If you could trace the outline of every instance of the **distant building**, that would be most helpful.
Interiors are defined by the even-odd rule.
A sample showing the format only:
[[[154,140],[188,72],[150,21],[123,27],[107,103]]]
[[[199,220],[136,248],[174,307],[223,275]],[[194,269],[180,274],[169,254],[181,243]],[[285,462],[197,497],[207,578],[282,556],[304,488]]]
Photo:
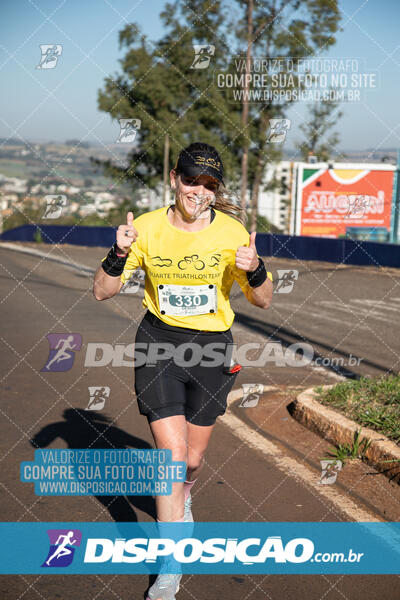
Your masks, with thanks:
[[[79,211],[80,207],[80,205],[78,202],[74,201],[75,202],[71,202],[68,208],[69,210],[67,211],[71,214],[75,213],[75,212]]]
[[[268,164],[264,173],[264,177],[260,187],[258,203],[258,213],[266,218],[284,233],[289,233],[291,196],[293,172],[293,163],[289,161],[281,161]],[[264,188],[272,183],[275,179],[276,185],[273,189],[264,191]]]
[[[81,189],[80,187],[72,186],[72,185],[68,187],[66,191],[68,195],[76,195],[80,193]]]
[[[106,216],[109,212],[109,211],[117,206],[119,202],[116,196],[108,192],[94,192],[90,191],[85,193],[85,195],[89,200],[79,207],[79,214],[83,217],[92,214],[97,214],[102,217]]]
[[[42,199],[40,196],[28,195],[30,196],[26,196],[18,202],[18,206],[25,207],[29,206],[31,208],[36,210],[39,209],[42,203]]]
[[[27,192],[27,180],[21,179],[14,177],[7,177],[2,180],[2,190],[6,192],[25,193]]]
[[[57,192],[63,192],[68,194],[69,195],[75,195],[79,193],[81,191],[79,187],[72,186],[64,184],[59,184],[61,185],[57,185]]]
[[[96,212],[96,207],[95,203],[87,203],[85,204],[80,206],[78,211],[80,216],[83,217],[97,213]]]
[[[146,209],[150,211],[155,210],[163,206],[163,184],[159,183],[152,189],[144,187],[136,191],[134,197],[135,203],[138,207],[142,209]],[[170,198],[167,196],[167,200]]]
[[[11,208],[18,200],[18,195],[16,194],[6,194],[0,193],[0,198],[2,209],[2,210],[6,210],[7,208]]]

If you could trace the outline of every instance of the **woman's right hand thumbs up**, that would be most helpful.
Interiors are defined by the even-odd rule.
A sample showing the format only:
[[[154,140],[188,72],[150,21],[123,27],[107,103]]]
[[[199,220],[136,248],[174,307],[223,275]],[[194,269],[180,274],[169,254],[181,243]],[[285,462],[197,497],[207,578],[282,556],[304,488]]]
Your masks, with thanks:
[[[135,242],[139,234],[133,225],[134,216],[133,212],[129,211],[127,215],[127,223],[119,226],[117,231],[116,238],[117,245],[121,252],[122,253],[128,253],[132,243]]]

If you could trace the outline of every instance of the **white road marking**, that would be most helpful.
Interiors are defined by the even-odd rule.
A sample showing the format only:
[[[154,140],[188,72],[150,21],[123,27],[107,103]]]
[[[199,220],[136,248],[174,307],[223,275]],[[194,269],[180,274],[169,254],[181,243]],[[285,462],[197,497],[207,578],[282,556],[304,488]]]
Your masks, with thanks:
[[[314,360],[313,362],[311,362],[309,366],[314,372],[318,372],[324,374],[322,375],[328,376],[337,381],[345,381],[347,377],[340,375],[334,371],[330,370],[323,366],[315,364]]]
[[[393,317],[393,315],[387,314],[385,316],[385,311],[394,310],[400,314],[400,310],[396,307],[390,307],[387,302],[376,300],[353,299],[348,302],[348,307],[343,306],[334,301],[326,300],[319,303],[333,310],[342,310],[348,315],[356,313],[364,318],[373,319],[387,323],[388,317]],[[359,306],[368,304],[371,305],[369,307]],[[376,310],[370,307],[374,306]]]
[[[400,317],[400,307],[396,305],[394,306],[390,306],[390,300],[386,302],[387,301],[379,300],[369,300],[357,299],[352,301],[355,303],[360,304],[366,304],[371,306],[375,306],[380,309],[389,311],[393,311],[397,312]]]
[[[65,267],[80,271],[81,272],[85,272],[85,271],[89,274],[94,274],[95,270],[89,266],[81,264],[82,263],[71,262],[60,256],[55,255],[48,252],[47,253],[33,248],[25,247],[20,246],[5,242],[0,242],[0,249],[4,248],[31,255],[36,256],[55,262],[63,264]]]

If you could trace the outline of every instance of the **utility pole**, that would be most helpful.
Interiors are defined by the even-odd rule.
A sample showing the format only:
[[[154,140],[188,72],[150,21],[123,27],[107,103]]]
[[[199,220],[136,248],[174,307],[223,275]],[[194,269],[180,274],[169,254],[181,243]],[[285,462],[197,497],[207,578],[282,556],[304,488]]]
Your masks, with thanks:
[[[398,150],[397,155],[397,163],[396,170],[394,176],[394,182],[392,202],[391,221],[390,242],[395,244],[399,243],[399,237],[398,239],[400,201],[400,150]]]
[[[242,161],[242,173],[241,196],[241,207],[245,210],[246,205],[248,174],[248,155],[249,143],[247,139],[247,128],[249,108],[249,102],[248,97],[249,85],[248,76],[250,72],[251,66],[252,36],[253,38],[253,9],[254,5],[253,0],[247,0],[247,50],[246,57],[245,78],[243,100],[242,119],[244,139]]]
[[[164,144],[164,153],[163,176],[163,206],[166,206],[167,202],[168,179],[169,169],[169,136],[170,135],[166,134]]]

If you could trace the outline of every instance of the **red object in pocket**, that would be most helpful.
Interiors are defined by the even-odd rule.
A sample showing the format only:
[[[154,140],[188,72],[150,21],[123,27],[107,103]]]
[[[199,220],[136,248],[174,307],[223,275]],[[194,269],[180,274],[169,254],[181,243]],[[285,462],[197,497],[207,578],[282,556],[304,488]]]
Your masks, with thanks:
[[[242,366],[240,364],[236,363],[229,371],[229,373],[233,374],[241,370]]]

